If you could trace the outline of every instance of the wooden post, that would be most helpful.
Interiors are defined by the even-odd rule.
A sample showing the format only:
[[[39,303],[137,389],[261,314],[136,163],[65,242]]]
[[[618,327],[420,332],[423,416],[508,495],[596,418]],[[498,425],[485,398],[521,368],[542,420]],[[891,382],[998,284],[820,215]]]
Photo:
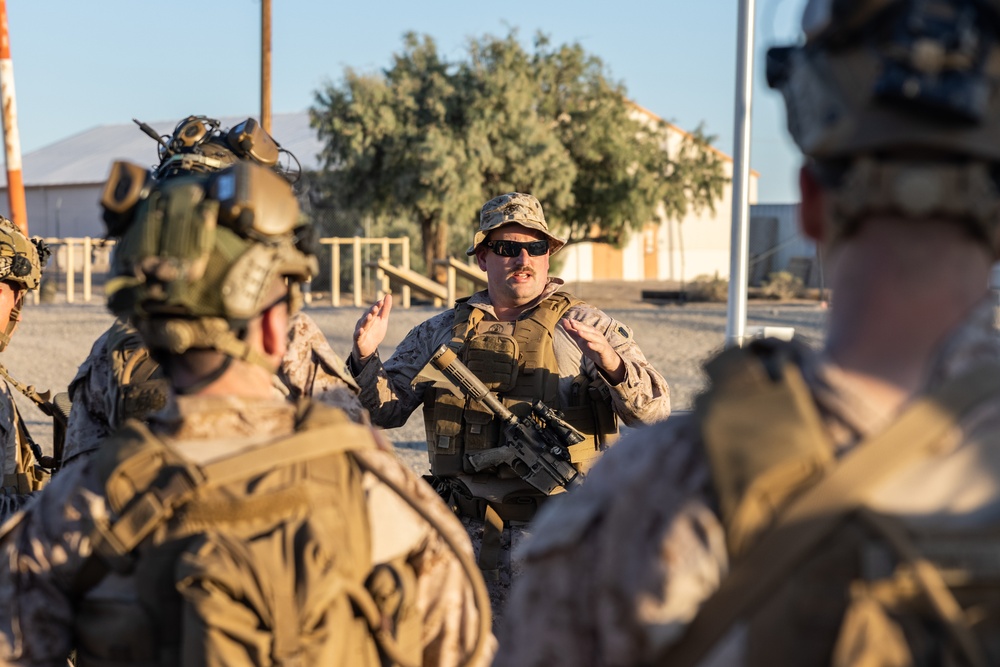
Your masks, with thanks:
[[[332,307],[340,307],[340,240],[334,239],[331,245],[331,289]]]
[[[446,271],[447,307],[452,307],[455,303],[457,284],[457,273],[454,267],[448,265]]]
[[[391,261],[390,256],[390,240],[384,237],[381,242],[381,257],[387,261]],[[380,272],[381,274],[380,278],[381,290],[383,295],[391,291],[391,285],[389,276],[384,273],[386,272]]]
[[[362,266],[360,237],[354,237],[352,246],[353,252],[353,299],[355,307],[362,307]]]
[[[66,260],[66,303],[73,303],[75,299],[75,281],[74,254],[73,242],[70,238],[65,240]]]
[[[262,128],[270,134],[272,130],[271,125],[271,23],[271,0],[261,0],[261,116],[260,123]]]
[[[92,240],[89,236],[83,238],[83,299],[85,303],[90,303],[92,294]]]
[[[410,237],[404,236],[401,240],[402,253],[401,268],[408,270],[410,269]],[[404,285],[402,289],[402,304],[404,308],[409,309],[411,306],[411,291],[409,286]]]

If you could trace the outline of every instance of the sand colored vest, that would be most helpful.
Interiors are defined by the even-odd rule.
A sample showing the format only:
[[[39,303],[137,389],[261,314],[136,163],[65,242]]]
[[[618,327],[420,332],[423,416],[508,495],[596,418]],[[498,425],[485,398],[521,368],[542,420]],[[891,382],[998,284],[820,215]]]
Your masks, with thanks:
[[[375,447],[371,431],[350,421],[342,412],[316,404],[303,403],[296,434],[195,466],[133,419],[101,448],[95,458],[115,518],[93,533],[96,556],[91,558],[76,585],[83,598],[76,619],[77,665],[243,665],[247,655],[256,665],[382,665],[386,655],[403,666],[421,663],[421,622],[415,604],[416,575],[406,562],[373,565],[370,552],[371,534],[360,465],[350,451]]]
[[[3,488],[6,493],[17,494],[29,494],[39,490],[46,484],[50,477],[49,471],[42,469],[39,465],[41,451],[33,441],[22,416],[16,405],[12,401],[11,408],[14,418],[13,426],[16,430],[17,451],[12,454],[15,460],[15,468],[13,473],[4,475],[3,482]]]
[[[1000,396],[1000,367],[981,368],[914,402],[897,421],[838,460],[797,362],[802,348],[766,340],[747,349],[726,351],[706,366],[713,388],[698,400],[696,410],[712,472],[733,565],[719,592],[707,601],[681,640],[662,655],[655,664],[677,666],[698,664],[737,622],[747,628],[746,667],[782,664],[847,666],[988,665],[1000,662],[1000,522],[988,527],[957,526],[950,531],[919,529],[898,517],[879,513],[866,504],[867,493],[906,465],[934,455],[934,448],[972,408]]]
[[[585,471],[617,433],[617,424],[606,388],[582,374],[574,380],[570,404],[564,405],[559,396],[559,371],[553,345],[555,327],[566,312],[580,301],[563,292],[556,292],[512,323],[485,320],[482,309],[473,308],[463,299],[456,303],[451,345],[469,368],[487,387],[501,398],[508,409],[520,418],[529,417],[531,401],[539,399],[549,406],[562,412],[566,420],[586,436],[584,441],[570,448],[572,462]],[[500,423],[481,405],[456,397],[446,390],[435,389],[427,392],[424,404],[424,414],[432,474],[445,477],[473,473],[464,454],[502,446]],[[517,478],[513,471],[504,466],[496,473],[501,479]]]

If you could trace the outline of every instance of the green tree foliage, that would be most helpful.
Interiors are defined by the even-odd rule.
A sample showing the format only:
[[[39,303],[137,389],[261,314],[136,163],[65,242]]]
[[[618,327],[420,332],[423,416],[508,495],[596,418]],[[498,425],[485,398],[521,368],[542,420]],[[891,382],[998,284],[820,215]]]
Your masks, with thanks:
[[[726,182],[719,157],[701,131],[668,140],[666,124],[652,118],[627,99],[623,84],[612,80],[600,59],[585,52],[578,44],[552,47],[545,36],[536,37],[531,51],[524,49],[513,30],[504,38],[488,36],[469,41],[465,59],[451,64],[441,58],[431,37],[407,34],[390,67],[377,74],[360,74],[348,68],[341,83],[329,83],[317,93],[310,118],[325,146],[321,155],[326,171],[313,177],[314,199],[326,205],[384,216],[403,217],[419,224],[425,265],[432,266],[433,259],[462,252],[470,241],[481,203],[505,191],[533,192],[543,203],[549,223],[574,242],[596,240],[619,244],[655,217],[662,203],[667,216],[679,219],[689,211],[713,206]]]

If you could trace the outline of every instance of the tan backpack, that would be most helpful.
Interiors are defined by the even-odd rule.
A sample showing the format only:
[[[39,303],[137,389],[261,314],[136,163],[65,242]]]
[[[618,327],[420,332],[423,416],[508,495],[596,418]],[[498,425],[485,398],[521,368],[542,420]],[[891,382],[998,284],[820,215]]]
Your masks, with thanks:
[[[315,404],[304,404],[296,435],[195,466],[133,419],[97,452],[97,462],[114,518],[94,532],[95,551],[76,585],[82,598],[76,619],[77,665],[157,664],[162,665],[232,665],[250,659],[254,665],[420,665],[422,657],[422,620],[415,606],[416,576],[408,562],[373,565],[369,548],[371,536],[360,463],[350,452],[376,446],[370,429],[351,422],[343,412]],[[476,566],[466,557],[466,571],[473,572]]]
[[[699,399],[696,410],[727,536],[732,566],[717,593],[705,603],[683,636],[653,663],[675,667],[700,664],[738,622],[745,628],[745,666],[777,664],[890,667],[945,664],[984,667],[1000,659],[1000,617],[998,613],[1000,541],[994,527],[916,534],[897,517],[876,513],[865,504],[870,490],[906,465],[934,455],[936,447],[973,408],[1000,395],[1000,366],[985,365],[914,401],[894,423],[837,460],[810,391],[799,370],[801,347],[769,341],[726,352],[706,366],[713,388]]]

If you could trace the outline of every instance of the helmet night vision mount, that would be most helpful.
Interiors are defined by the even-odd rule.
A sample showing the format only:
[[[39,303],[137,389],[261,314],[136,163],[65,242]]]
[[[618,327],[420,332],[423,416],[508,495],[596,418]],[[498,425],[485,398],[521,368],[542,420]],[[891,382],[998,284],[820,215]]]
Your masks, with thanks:
[[[228,129],[221,129],[221,121],[203,116],[192,115],[179,122],[171,135],[160,135],[148,124],[133,119],[143,132],[157,141],[160,164],[153,170],[153,178],[160,179],[193,172],[214,172],[225,168],[240,160],[249,160],[273,170],[294,185],[301,176],[301,166],[294,154],[280,146],[260,125],[255,119],[249,118]],[[286,165],[279,164],[282,153],[289,158]]]

